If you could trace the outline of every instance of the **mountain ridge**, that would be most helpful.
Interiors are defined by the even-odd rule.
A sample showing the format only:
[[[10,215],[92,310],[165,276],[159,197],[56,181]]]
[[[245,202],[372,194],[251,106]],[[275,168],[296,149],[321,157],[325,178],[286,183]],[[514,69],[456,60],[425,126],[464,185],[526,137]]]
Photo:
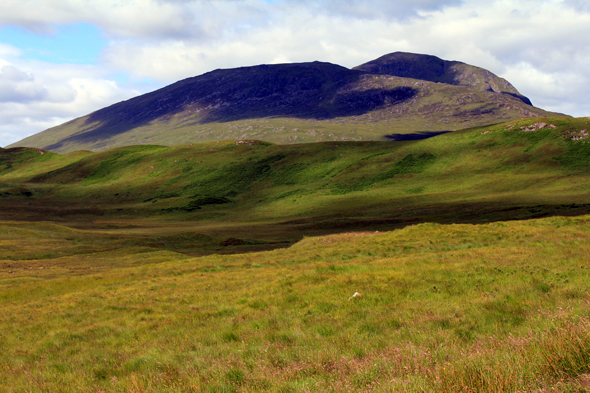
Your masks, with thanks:
[[[453,84],[427,80],[390,75],[384,61],[396,56],[391,54],[352,69],[324,62],[275,64],[217,70],[182,80],[157,90],[107,107],[25,139],[9,146],[30,146],[57,152],[80,150],[100,150],[120,146],[151,143],[169,145],[231,139],[259,139],[275,143],[293,143],[335,140],[385,140],[388,134],[451,131],[459,129],[528,117],[557,115],[527,104],[522,95],[506,81],[506,89],[481,89],[476,82],[482,79],[499,87],[502,80],[488,71],[467,65],[460,83]],[[422,60],[422,69],[431,62],[446,65],[445,61],[428,55],[413,55],[415,59]],[[357,68],[376,65],[383,67],[374,74]],[[449,72],[442,77],[449,79]]]

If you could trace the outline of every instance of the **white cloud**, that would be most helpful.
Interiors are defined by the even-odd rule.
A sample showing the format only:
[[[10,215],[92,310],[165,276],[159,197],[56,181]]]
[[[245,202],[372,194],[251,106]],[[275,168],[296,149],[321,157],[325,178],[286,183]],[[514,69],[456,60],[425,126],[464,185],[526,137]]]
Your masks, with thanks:
[[[4,64],[0,69],[0,146],[4,146],[53,126],[58,125],[75,117],[81,116],[116,102],[140,94],[137,90],[124,88],[106,77],[109,75],[97,67],[73,65],[60,65],[5,57],[0,59],[0,64]]]
[[[40,84],[36,83],[33,76],[18,69],[13,66],[5,65],[0,70],[0,103],[11,102],[21,102],[23,103],[37,101],[44,99],[47,95],[47,90]]]
[[[156,36],[164,34],[171,34],[187,23],[187,16],[183,12],[183,7],[156,0],[128,0],[124,1],[116,0],[3,0],[2,13],[0,17],[0,25],[16,25],[41,34],[49,34],[53,32],[55,24],[63,24],[85,22],[94,23],[102,27],[112,34],[145,36],[150,35]]]
[[[4,65],[9,64],[4,62],[3,62],[2,58],[6,56],[18,56],[22,54],[21,50],[12,46],[0,43],[0,65]]]
[[[288,0],[272,3],[260,0],[67,0],[3,0],[3,11],[0,17],[0,24],[16,25],[40,33],[52,33],[55,24],[86,22],[96,24],[112,35],[121,37],[150,38],[215,38],[220,31],[265,26],[269,24],[275,16],[297,9],[304,9],[316,14],[363,19],[403,20],[412,17],[418,16],[420,12],[441,10],[448,6],[461,4],[462,0],[302,0]]]
[[[546,72],[541,70],[526,62],[522,62],[508,68],[504,76],[509,80],[517,80],[521,81],[520,91],[525,91],[532,96],[537,98],[535,105],[546,109],[549,108],[553,111],[569,114],[580,111],[579,116],[586,114],[590,114],[590,106],[583,101],[583,97],[587,95],[587,91],[590,81],[586,75],[581,75],[570,70],[565,70],[557,72]],[[577,99],[572,100],[564,99],[564,97],[574,97]]]
[[[590,2],[589,4],[587,0],[564,0],[563,2],[565,5],[570,7],[577,11],[584,12],[590,12]]]

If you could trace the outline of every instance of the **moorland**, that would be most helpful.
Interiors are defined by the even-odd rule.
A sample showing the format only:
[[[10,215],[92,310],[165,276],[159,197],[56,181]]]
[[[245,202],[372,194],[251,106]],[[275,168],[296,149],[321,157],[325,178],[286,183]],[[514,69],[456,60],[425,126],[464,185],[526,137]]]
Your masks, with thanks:
[[[60,154],[37,148],[0,149],[0,383],[1,391],[54,392],[252,392],[256,391],[503,392],[584,392],[590,390],[590,260],[590,151],[588,118],[549,117],[523,119],[442,134],[429,139],[400,142],[368,141],[336,141],[282,146],[258,140],[230,140],[174,146],[138,145],[96,152],[78,151]]]

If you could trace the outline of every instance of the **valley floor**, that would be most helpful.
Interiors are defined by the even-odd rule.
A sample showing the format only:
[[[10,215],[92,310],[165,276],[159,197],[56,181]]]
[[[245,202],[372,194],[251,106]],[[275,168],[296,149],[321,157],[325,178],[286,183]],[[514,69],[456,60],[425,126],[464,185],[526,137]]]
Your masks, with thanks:
[[[129,240],[144,229],[133,222],[105,223],[103,229],[78,229],[48,222],[1,221],[0,230],[0,391],[67,392],[303,391],[448,392],[589,392],[590,365],[590,215],[472,225],[458,224],[420,224],[389,232],[353,232],[305,238],[288,248],[254,253],[197,257]],[[207,244],[211,238],[194,235],[190,242]]]

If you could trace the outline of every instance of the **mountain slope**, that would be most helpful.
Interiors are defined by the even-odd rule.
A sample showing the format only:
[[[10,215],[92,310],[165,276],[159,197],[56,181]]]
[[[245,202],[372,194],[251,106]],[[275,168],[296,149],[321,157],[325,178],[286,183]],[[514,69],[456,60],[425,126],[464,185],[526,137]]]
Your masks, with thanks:
[[[510,95],[518,98],[528,105],[532,105],[531,101],[520,92],[506,80],[484,69],[456,61],[446,61],[434,56],[400,52],[395,52],[358,66],[352,69],[377,74],[382,74],[430,81],[468,87],[481,91],[488,91]]]
[[[98,150],[121,146],[150,143],[166,145],[234,139],[259,139],[281,144],[335,140],[383,140],[390,134],[403,133],[447,131],[527,117],[555,115],[529,105],[519,98],[516,90],[501,94],[492,89],[474,88],[475,82],[466,85],[435,82],[349,69],[329,63],[314,62],[295,64],[265,65],[213,71],[203,75],[183,80],[158,90],[111,106],[45,131],[10,146],[40,147],[55,152],[65,152],[83,149]],[[495,78],[488,78],[488,86],[500,84]]]

